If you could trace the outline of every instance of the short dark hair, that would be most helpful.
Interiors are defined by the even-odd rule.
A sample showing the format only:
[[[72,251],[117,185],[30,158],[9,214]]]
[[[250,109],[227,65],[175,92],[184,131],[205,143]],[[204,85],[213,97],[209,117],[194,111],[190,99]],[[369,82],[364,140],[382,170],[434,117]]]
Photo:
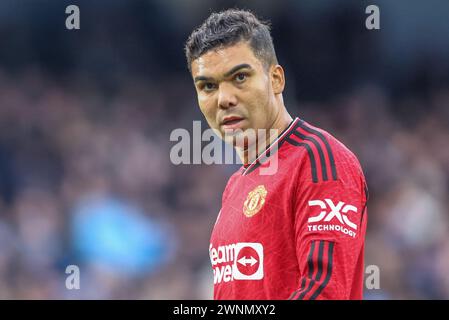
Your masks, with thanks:
[[[229,9],[224,11],[212,14],[206,19],[202,25],[192,32],[185,45],[185,50],[189,71],[191,71],[191,63],[202,55],[209,51],[218,47],[224,47],[233,45],[241,41],[247,41],[254,54],[264,65],[267,69],[272,65],[278,63],[274,48],[273,41],[270,32],[270,25],[268,21],[261,21],[250,11],[238,9]]]

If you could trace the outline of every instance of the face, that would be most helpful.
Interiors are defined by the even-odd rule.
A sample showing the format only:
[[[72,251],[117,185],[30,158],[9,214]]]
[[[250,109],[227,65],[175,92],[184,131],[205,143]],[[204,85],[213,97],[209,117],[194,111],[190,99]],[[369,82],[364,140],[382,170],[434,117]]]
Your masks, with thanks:
[[[235,45],[209,51],[192,62],[191,68],[200,108],[211,128],[217,130],[225,141],[235,146],[246,147],[253,142],[248,140],[250,129],[270,129],[276,116],[275,103],[275,95],[270,74],[270,70],[266,70],[262,62],[254,55],[252,50],[246,42],[240,42]],[[244,146],[238,145],[239,141],[243,142]]]

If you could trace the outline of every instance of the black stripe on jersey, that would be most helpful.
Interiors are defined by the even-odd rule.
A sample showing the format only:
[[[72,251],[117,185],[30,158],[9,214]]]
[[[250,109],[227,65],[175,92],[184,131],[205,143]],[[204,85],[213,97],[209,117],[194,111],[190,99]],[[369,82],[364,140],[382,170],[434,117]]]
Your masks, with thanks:
[[[249,169],[244,170],[242,174],[245,175],[246,175],[252,172],[256,169],[261,165],[260,162],[258,162]]]
[[[312,150],[309,145],[305,143],[301,143],[294,140],[287,136],[285,139],[287,142],[295,146],[300,146],[304,147],[307,151],[310,159],[311,164],[312,180],[315,183],[319,182],[318,181],[317,171],[316,166],[316,162],[315,157]]]
[[[301,282],[301,284],[300,289],[297,290],[292,293],[288,299],[288,300],[292,300],[298,292],[302,291],[302,289],[303,291],[305,286],[306,280],[306,278],[304,277]]]
[[[334,242],[328,242],[327,255],[327,263],[326,274],[325,278],[321,284],[314,291],[312,290],[316,282],[319,282],[323,273],[324,267],[323,250],[324,252],[325,241],[320,241],[319,243],[318,256],[317,260],[318,268],[317,273],[314,279],[311,279],[313,274],[313,263],[312,259],[314,250],[314,242],[312,242],[312,247],[308,258],[309,272],[309,276],[310,280],[309,285],[306,290],[301,293],[297,299],[298,300],[302,300],[309,292],[313,292],[310,297],[310,300],[315,300],[326,286],[329,282],[332,274],[333,260],[333,254]],[[302,286],[301,290],[296,291],[298,292],[303,290],[304,286]],[[303,278],[303,283],[305,283],[304,280]]]
[[[313,256],[315,249],[315,242],[317,241],[312,241],[311,243],[311,247],[309,253],[307,261],[308,265],[308,278],[312,279],[314,269],[313,260]],[[289,299],[293,299],[298,293],[304,290],[306,282],[306,277],[303,277],[301,284],[301,288],[293,293]]]
[[[301,133],[297,131],[293,131],[292,133],[302,140],[306,140],[312,142],[315,146],[318,152],[320,158],[322,175],[324,181],[327,181],[328,179],[324,154],[320,144],[319,144],[317,140],[310,136],[306,136]]]
[[[304,288],[306,283],[306,279],[304,276],[303,279],[302,278],[300,289],[297,290],[292,293],[288,299],[288,300],[292,300],[296,295],[297,294],[301,291],[305,289]]]
[[[304,277],[302,281],[300,290],[304,290],[306,282],[306,278]],[[299,291],[295,292],[295,295],[297,292]]]
[[[315,240],[312,244],[311,253],[309,254],[308,261],[309,274],[308,278],[310,278],[309,286],[308,286],[306,290],[301,293],[297,299],[297,300],[301,300],[304,299],[305,295],[312,290],[313,287],[317,278],[313,279],[312,280],[314,268],[313,263],[313,253],[315,245]],[[323,260],[322,258],[324,242],[320,240],[318,255],[318,270],[317,277],[319,273],[321,278],[322,268],[323,268],[322,264]]]
[[[313,254],[315,250],[315,245],[316,241],[313,241],[311,245],[311,248],[308,257],[308,264],[309,274],[309,278],[312,278],[314,269],[313,262]]]
[[[328,249],[328,259],[326,276],[324,280],[317,289],[312,295],[310,299],[311,300],[315,300],[322,291],[326,286],[329,283],[332,272],[333,258],[333,253],[334,243],[330,241]],[[319,280],[318,275],[317,276],[317,280]]]
[[[319,245],[318,260],[318,271],[316,276],[316,280],[319,281],[321,278],[322,273],[323,269],[323,258],[324,242],[322,241],[321,240]]]
[[[315,245],[315,241],[312,241],[311,249],[310,249],[308,257],[308,261],[309,277],[311,278],[313,274],[313,256]],[[288,299],[289,300],[293,299],[298,293],[304,290],[306,282],[306,277],[303,277],[302,281],[301,282],[301,286],[299,290],[294,291]]]
[[[333,180],[337,180],[337,175],[334,157],[329,143],[325,136],[320,132],[312,128],[305,124],[303,120],[301,120],[299,124],[299,128],[300,127],[307,132],[315,135],[320,138],[323,142],[325,146],[328,153],[330,162]]]

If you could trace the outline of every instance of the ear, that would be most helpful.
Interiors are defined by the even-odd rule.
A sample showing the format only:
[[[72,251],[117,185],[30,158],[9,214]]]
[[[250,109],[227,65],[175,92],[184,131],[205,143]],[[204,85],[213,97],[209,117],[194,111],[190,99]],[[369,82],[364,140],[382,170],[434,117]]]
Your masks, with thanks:
[[[280,94],[283,92],[285,85],[285,77],[283,68],[279,65],[272,65],[270,68],[270,74],[273,90],[275,94]]]

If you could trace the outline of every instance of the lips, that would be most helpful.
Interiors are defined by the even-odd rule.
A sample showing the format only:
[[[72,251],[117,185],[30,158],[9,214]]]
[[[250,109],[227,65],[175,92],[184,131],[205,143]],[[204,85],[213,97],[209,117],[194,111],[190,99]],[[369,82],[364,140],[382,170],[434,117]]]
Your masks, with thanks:
[[[241,124],[241,123],[244,119],[244,118],[237,116],[226,116],[228,117],[224,117],[221,123],[221,125],[223,128],[224,129],[236,129],[240,128]]]
[[[230,125],[235,124],[243,120],[243,118],[236,116],[228,116],[230,117],[225,117],[222,122],[222,125]]]

